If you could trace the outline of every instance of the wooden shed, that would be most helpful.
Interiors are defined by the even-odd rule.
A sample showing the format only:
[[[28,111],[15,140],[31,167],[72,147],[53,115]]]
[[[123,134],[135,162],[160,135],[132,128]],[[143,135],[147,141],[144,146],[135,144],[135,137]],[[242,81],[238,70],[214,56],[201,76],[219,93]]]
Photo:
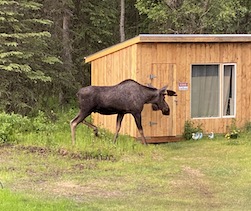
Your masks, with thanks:
[[[85,62],[91,63],[91,79],[92,85],[114,85],[125,79],[133,79],[144,85],[150,84],[159,89],[167,84],[169,89],[176,90],[178,97],[167,97],[166,99],[171,109],[171,116],[163,116],[160,112],[152,111],[150,105],[146,105],[142,113],[142,123],[145,135],[148,138],[160,137],[162,141],[166,137],[176,137],[181,136],[184,130],[184,125],[186,120],[190,120],[202,125],[203,133],[226,133],[233,120],[235,121],[237,127],[241,127],[246,123],[251,121],[251,74],[251,35],[246,34],[226,35],[173,35],[143,34],[136,37],[86,57]],[[115,132],[116,116],[107,116],[96,114],[93,115],[94,123],[101,127],[106,128],[113,132]],[[130,115],[126,115],[122,124],[121,133],[130,135],[134,137],[139,137],[139,135],[133,119]]]

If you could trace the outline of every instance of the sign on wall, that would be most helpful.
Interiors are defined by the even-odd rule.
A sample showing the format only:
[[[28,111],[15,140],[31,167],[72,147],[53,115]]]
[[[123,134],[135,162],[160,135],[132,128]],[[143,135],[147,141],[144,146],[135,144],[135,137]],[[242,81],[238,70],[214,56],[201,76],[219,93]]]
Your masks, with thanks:
[[[184,91],[188,90],[188,83],[186,82],[179,82],[178,87],[179,90]]]

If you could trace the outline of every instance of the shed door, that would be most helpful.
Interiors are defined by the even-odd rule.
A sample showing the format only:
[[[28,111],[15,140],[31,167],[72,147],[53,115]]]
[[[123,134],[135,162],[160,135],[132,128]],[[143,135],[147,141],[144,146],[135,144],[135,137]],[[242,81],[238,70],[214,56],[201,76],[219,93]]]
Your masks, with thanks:
[[[146,137],[167,136],[176,136],[176,126],[175,122],[176,118],[176,97],[166,96],[166,101],[170,108],[170,115],[168,116],[163,115],[161,111],[153,111],[150,104],[145,105],[142,118],[144,131]],[[150,84],[157,88],[161,88],[167,85],[168,89],[176,91],[175,88],[176,81],[176,77],[175,64],[158,63],[156,64],[152,64],[151,73],[149,76]]]

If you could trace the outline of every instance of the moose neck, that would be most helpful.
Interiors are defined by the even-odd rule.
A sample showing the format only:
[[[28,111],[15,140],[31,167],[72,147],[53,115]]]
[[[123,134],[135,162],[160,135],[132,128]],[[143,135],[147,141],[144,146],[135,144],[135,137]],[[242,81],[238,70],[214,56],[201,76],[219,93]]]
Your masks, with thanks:
[[[142,92],[142,95],[143,93],[145,99],[145,103],[150,104],[148,103],[153,103],[155,98],[156,98],[158,94],[158,90],[154,88],[147,87],[146,86]]]

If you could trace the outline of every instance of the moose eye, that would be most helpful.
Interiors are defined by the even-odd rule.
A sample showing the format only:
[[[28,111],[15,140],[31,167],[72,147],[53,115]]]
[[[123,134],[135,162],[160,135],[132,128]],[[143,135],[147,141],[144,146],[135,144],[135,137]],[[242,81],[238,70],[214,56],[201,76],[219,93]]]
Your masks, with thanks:
[[[152,104],[152,108],[154,111],[159,110],[158,106],[156,104]]]

